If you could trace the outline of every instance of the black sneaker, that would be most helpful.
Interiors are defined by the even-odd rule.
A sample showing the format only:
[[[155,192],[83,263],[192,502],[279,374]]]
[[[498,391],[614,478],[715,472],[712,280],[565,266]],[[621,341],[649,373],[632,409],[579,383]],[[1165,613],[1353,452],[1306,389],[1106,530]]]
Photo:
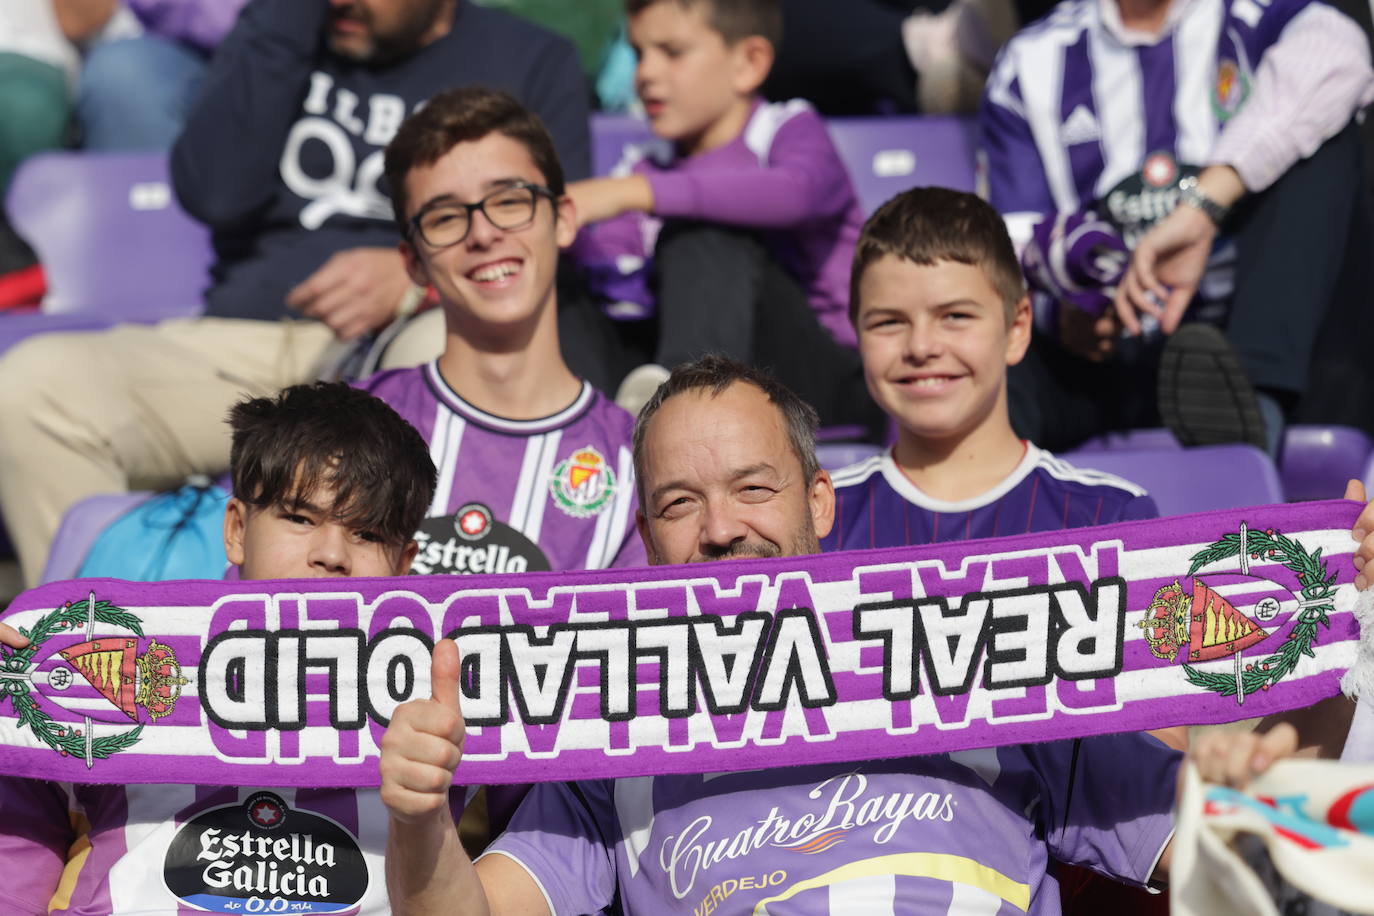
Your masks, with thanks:
[[[1234,351],[1219,329],[1204,323],[1190,323],[1182,326],[1168,339],[1161,355],[1158,382],[1158,405],[1164,423],[1184,446],[1192,446],[1244,442],[1263,450],[1266,446],[1265,426],[1253,386],[1242,369]]]

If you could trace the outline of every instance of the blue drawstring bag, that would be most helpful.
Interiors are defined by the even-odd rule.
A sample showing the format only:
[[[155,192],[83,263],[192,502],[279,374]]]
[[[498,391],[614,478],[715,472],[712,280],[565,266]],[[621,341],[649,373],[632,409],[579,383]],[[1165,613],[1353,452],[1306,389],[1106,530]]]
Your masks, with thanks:
[[[78,573],[78,577],[106,577],[137,581],[157,581],[175,579],[222,579],[228,563],[223,543],[224,517],[229,494],[223,487],[204,481],[161,493],[135,507],[112,523],[97,537]]]

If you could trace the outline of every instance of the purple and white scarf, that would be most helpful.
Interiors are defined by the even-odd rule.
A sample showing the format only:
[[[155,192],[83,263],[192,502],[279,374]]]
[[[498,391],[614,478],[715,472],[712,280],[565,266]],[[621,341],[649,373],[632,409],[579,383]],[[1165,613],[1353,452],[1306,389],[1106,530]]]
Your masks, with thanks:
[[[397,704],[430,693],[430,649],[438,636],[456,636],[462,655],[462,702],[469,733],[457,782],[478,784],[717,771],[919,754],[1249,718],[1304,706],[1333,695],[1360,652],[1349,529],[1360,509],[1354,502],[1334,501],[1236,510],[981,541],[695,566],[491,576],[237,582],[85,580],[44,585],[17,598],[3,619],[32,638],[29,649],[0,651],[0,773],[94,783],[175,783],[353,787],[378,785],[378,743]]]

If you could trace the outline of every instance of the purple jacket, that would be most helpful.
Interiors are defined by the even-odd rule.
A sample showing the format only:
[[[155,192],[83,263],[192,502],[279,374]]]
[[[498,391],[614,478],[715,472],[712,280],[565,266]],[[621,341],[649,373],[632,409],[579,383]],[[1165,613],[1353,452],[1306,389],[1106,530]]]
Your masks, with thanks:
[[[212,51],[232,28],[246,0],[124,0],[125,5],[132,11],[147,30],[160,36],[185,42],[206,51]]]

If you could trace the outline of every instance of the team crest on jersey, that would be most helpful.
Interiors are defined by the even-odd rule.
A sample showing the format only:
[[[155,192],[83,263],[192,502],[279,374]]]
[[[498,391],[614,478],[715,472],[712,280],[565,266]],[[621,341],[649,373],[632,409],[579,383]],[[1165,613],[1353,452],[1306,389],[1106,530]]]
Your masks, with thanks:
[[[598,514],[609,506],[615,494],[617,481],[616,475],[604,456],[589,444],[562,461],[554,468],[550,482],[550,490],[555,502],[562,511],[574,517],[585,518]]]
[[[1300,543],[1272,529],[1253,530],[1243,523],[1238,533],[1229,533],[1196,554],[1188,574],[1158,589],[1141,626],[1154,656],[1169,661],[1184,659],[1183,671],[1190,683],[1223,696],[1234,696],[1239,705],[1255,690],[1266,690],[1293,672],[1303,655],[1310,656],[1320,627],[1329,627],[1327,613],[1333,611],[1335,574],[1328,575],[1320,550],[1310,553]],[[1251,563],[1282,566],[1299,590],[1250,572]],[[1246,650],[1269,639],[1291,623],[1283,642],[1262,658],[1241,659]],[[1194,665],[1230,658],[1234,661],[1231,671],[1201,670]],[[1212,570],[1203,578],[1194,575],[1233,558],[1238,560],[1238,570]]]
[[[1224,122],[1237,112],[1248,97],[1250,86],[1248,78],[1234,60],[1223,59],[1218,66],[1212,102],[1214,113],[1219,120]]]
[[[368,869],[356,837],[334,820],[310,811],[290,808],[278,794],[261,790],[242,803],[233,803],[201,812],[181,826],[169,844],[163,865],[163,879],[168,890],[186,904],[202,910],[224,913],[330,913],[351,910],[365,897],[369,882]]]
[[[18,713],[17,727],[30,729],[39,740],[63,756],[83,757],[88,767],[136,744],[143,727],[173,713],[183,687],[187,685],[173,648],[154,639],[144,639],[140,619],[107,601],[97,601],[93,591],[84,601],[70,602],[39,619],[31,630],[21,630],[31,641],[23,650],[6,650],[0,657],[0,700],[8,699]],[[96,624],[129,631],[129,635],[93,637]]]

